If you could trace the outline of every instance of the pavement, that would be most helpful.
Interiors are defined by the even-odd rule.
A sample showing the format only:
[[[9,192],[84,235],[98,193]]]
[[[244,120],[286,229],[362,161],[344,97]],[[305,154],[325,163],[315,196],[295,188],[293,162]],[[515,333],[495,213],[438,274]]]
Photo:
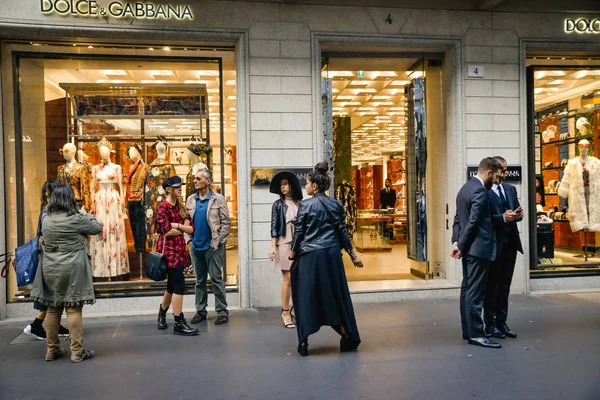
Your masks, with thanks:
[[[529,296],[510,296],[509,325],[518,335],[517,339],[500,340],[503,349],[486,349],[467,344],[461,337],[457,299],[408,300],[394,303],[356,305],[357,320],[363,342],[356,352],[339,354],[339,336],[326,326],[309,338],[309,357],[303,358],[296,353],[297,340],[295,330],[284,329],[278,309],[238,310],[231,312],[229,324],[214,326],[215,314],[210,312],[208,321],[200,324],[201,336],[181,337],[172,335],[172,315],[168,331],[158,331],[154,316],[84,318],[84,347],[96,349],[96,358],[77,364],[70,363],[69,358],[44,362],[45,343],[20,333],[26,323],[8,320],[0,322],[0,399],[61,399],[110,399],[433,399],[543,399],[600,400],[600,292]]]

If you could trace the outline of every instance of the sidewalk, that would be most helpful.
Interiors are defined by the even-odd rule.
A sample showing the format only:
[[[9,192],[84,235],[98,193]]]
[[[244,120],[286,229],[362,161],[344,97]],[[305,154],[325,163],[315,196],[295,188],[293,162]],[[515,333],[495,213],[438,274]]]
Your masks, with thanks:
[[[302,358],[296,354],[296,331],[284,329],[277,309],[233,311],[228,325],[214,326],[215,313],[209,313],[209,322],[200,324],[201,335],[197,337],[177,337],[172,334],[172,315],[167,332],[157,330],[154,316],[95,318],[84,318],[85,347],[96,349],[97,357],[79,364],[71,364],[68,358],[50,362],[44,362],[45,343],[20,334],[25,323],[8,321],[0,323],[0,399],[78,399],[203,399],[489,399],[600,400],[600,293],[575,293],[537,296],[511,296],[509,325],[519,335],[517,339],[502,339],[503,349],[486,349],[466,344],[461,338],[458,299],[417,300],[356,306],[358,324],[363,342],[356,353],[339,354],[339,337],[328,327],[309,338],[309,357]]]

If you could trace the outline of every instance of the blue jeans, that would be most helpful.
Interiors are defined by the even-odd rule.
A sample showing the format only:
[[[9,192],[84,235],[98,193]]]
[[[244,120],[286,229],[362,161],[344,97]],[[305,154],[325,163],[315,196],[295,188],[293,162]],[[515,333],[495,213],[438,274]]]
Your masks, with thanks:
[[[225,253],[225,244],[221,244],[215,252],[211,249],[200,251],[195,249],[193,243],[190,243],[190,252],[192,263],[194,267],[196,279],[195,290],[195,305],[197,313],[206,316],[207,312],[206,310],[208,294],[207,291],[207,274],[210,274],[213,291],[215,298],[215,309],[219,316],[228,316],[225,287],[223,276],[223,264]]]

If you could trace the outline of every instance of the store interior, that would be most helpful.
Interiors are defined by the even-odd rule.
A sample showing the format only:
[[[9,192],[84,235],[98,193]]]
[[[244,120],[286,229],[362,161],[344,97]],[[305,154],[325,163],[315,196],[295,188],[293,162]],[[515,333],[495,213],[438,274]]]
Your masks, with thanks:
[[[154,251],[153,216],[157,206],[165,198],[160,185],[169,175],[179,175],[184,183],[183,197],[193,193],[193,174],[205,164],[213,173],[213,189],[226,196],[233,227],[226,244],[226,284],[229,291],[238,287],[236,104],[235,51],[222,49],[178,48],[143,49],[144,56],[135,57],[119,56],[127,52],[111,49],[105,57],[93,51],[99,46],[82,46],[87,54],[69,58],[49,56],[21,58],[19,67],[20,83],[21,126],[23,138],[24,225],[26,238],[34,237],[40,208],[40,189],[46,180],[66,180],[71,176],[60,171],[68,162],[68,142],[77,148],[73,165],[83,165],[88,173],[78,181],[79,188],[88,187],[90,199],[86,212],[99,211],[93,197],[98,193],[98,185],[94,185],[94,166],[102,164],[100,141],[108,141],[110,163],[119,167],[123,174],[114,180],[114,187],[119,193],[118,208],[125,227],[125,260],[116,272],[94,264],[103,260],[93,260],[95,289],[99,297],[139,291],[156,290],[156,284],[145,276],[144,267],[148,252]],[[141,221],[147,228],[141,251],[134,241],[132,219],[128,210],[135,168],[130,149],[136,146],[148,170],[142,197],[144,216]],[[194,272],[188,255],[188,265],[185,270],[187,286],[193,287]],[[10,298],[26,296],[28,290],[12,287]],[[66,46],[57,47],[57,53],[68,53]],[[222,67],[222,83],[219,76]],[[223,105],[221,122],[221,101]]]
[[[534,147],[533,151],[535,174],[535,208],[537,220],[536,228],[536,262],[531,267],[531,278],[556,273],[589,273],[600,269],[600,225],[595,222],[600,215],[595,206],[600,199],[596,198],[596,185],[600,185],[600,162],[598,158],[598,137],[600,133],[600,61],[596,58],[550,54],[537,54],[528,56],[528,67],[533,68],[534,124]]]
[[[349,257],[343,257],[348,281],[375,281],[418,280],[427,278],[428,263],[410,255],[409,246],[410,237],[408,192],[410,183],[416,180],[415,166],[409,166],[409,118],[415,118],[409,113],[410,105],[405,90],[415,78],[425,78],[427,71],[421,58],[379,58],[325,57],[323,61],[322,78],[330,79],[329,92],[331,108],[332,144],[330,151],[332,155],[335,197],[344,204],[347,215],[346,221],[353,244],[365,266],[361,269],[354,268]],[[432,119],[427,115],[427,123]]]

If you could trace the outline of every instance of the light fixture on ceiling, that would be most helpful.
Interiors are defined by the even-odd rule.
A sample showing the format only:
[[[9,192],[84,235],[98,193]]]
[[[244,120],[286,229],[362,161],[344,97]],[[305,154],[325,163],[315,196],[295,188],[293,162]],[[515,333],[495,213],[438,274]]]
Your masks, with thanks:
[[[202,76],[217,76],[219,75],[218,71],[214,70],[201,70],[197,71],[199,77]]]

